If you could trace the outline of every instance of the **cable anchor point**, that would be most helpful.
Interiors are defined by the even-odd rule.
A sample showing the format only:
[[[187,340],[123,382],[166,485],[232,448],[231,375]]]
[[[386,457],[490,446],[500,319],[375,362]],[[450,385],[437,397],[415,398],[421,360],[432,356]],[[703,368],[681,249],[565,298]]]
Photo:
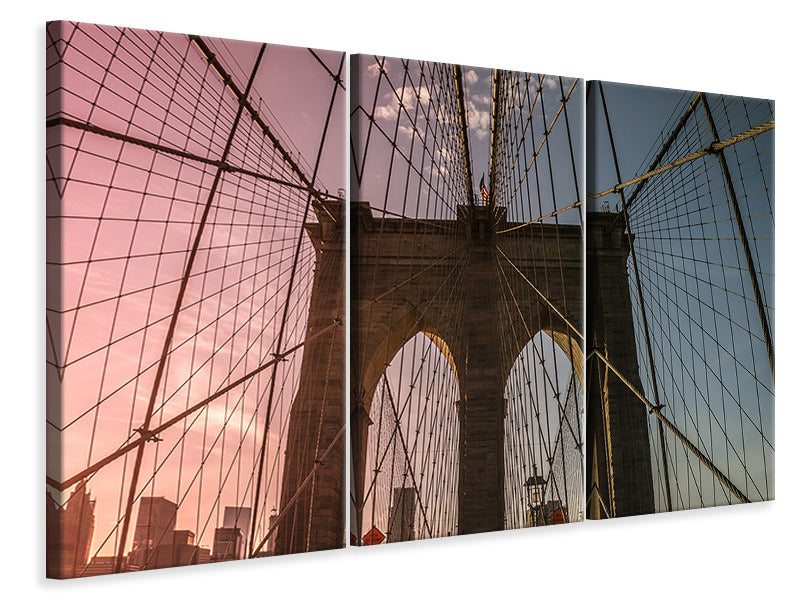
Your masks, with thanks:
[[[164,440],[156,435],[158,434],[153,432],[146,429],[142,426],[143,427],[136,427],[133,431],[137,433],[147,442],[160,442]]]

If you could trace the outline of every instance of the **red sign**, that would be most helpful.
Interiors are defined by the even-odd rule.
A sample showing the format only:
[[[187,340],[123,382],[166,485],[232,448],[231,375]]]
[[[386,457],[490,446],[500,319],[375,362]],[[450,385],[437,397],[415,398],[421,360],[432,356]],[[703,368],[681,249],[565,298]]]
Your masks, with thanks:
[[[362,539],[366,545],[373,545],[380,544],[385,538],[384,534],[374,526],[368,533],[364,535]]]
[[[561,508],[557,508],[553,513],[550,518],[550,524],[565,524],[565,517],[563,512]]]

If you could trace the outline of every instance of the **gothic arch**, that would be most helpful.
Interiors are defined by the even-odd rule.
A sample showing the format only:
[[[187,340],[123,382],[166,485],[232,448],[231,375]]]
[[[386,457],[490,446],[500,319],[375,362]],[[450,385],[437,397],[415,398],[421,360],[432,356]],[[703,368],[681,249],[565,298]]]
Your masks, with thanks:
[[[450,350],[449,357],[459,385],[459,482],[458,533],[499,530],[503,525],[503,391],[513,358],[504,358],[503,344],[506,339],[522,348],[543,326],[571,359],[581,375],[582,288],[583,244],[580,226],[535,223],[508,229],[512,232],[499,237],[491,225],[499,215],[498,227],[506,226],[504,209],[494,216],[486,206],[459,206],[459,220],[376,219],[368,205],[360,202],[353,209],[352,296],[351,437],[356,499],[363,498],[364,451],[368,438],[370,401],[387,363],[408,340],[421,331]],[[525,301],[510,312],[499,303],[503,289]],[[552,300],[544,303],[532,286],[544,288]],[[505,259],[512,267],[497,269]]]

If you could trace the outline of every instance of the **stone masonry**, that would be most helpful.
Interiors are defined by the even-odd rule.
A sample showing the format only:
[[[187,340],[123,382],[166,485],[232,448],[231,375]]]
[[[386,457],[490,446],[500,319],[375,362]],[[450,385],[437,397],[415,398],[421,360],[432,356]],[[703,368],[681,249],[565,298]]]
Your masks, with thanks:
[[[583,358],[580,341],[531,287],[532,283],[579,332],[582,327],[582,240],[579,226],[532,224],[501,235],[496,232],[516,225],[506,222],[503,208],[493,214],[487,206],[459,206],[459,220],[378,219],[366,204],[355,204],[352,213],[352,281],[351,438],[356,498],[363,498],[365,454],[370,424],[369,413],[372,396],[386,366],[405,343],[419,332],[427,334],[449,354],[460,388],[459,423],[459,491],[458,532],[464,534],[503,529],[503,423],[505,415],[504,385],[516,357],[537,332],[545,330],[572,360],[581,377]],[[517,298],[513,311],[508,310],[508,298]],[[514,263],[520,272],[511,267],[502,254]]]
[[[570,358],[580,377],[584,379],[582,345],[563,319],[581,331],[583,247],[580,226],[533,224],[499,235],[496,230],[513,229],[503,213],[490,215],[486,207],[459,207],[460,221],[375,218],[367,204],[352,205],[351,435],[356,499],[363,497],[365,453],[370,426],[369,413],[372,397],[387,364],[407,341],[420,332],[430,336],[449,358],[459,384],[459,534],[498,530],[503,528],[503,421],[505,414],[504,386],[515,358],[535,333],[546,331]],[[341,547],[344,534],[344,437],[340,438],[322,464],[317,463],[344,424],[344,328],[338,325],[306,343],[299,386],[291,414],[281,505],[283,510],[316,464],[318,470],[290,509],[276,533],[276,554]],[[613,374],[593,367],[587,388],[587,489],[596,487],[612,517],[653,512],[653,489],[645,407]],[[592,213],[587,225],[588,350],[599,347],[635,385],[640,385],[626,270],[627,244],[620,226],[609,230],[610,216]],[[306,228],[317,253],[307,338],[343,319],[344,245],[341,202],[326,202],[327,211],[318,210],[318,221]],[[590,502],[589,519],[603,516],[598,502]],[[550,302],[544,302],[531,290],[534,285]],[[516,298],[515,311],[509,311],[507,299]],[[517,266],[511,269],[503,255]]]
[[[306,231],[316,250],[316,263],[299,387],[291,409],[280,507],[282,512],[311,471],[318,465],[317,471],[291,507],[275,533],[275,554],[283,554],[330,549],[342,547],[344,538],[344,451],[346,435],[341,435],[323,462],[322,456],[345,424],[345,354],[344,305],[345,247],[343,202],[327,201],[324,209],[315,206],[318,222],[306,225]]]
[[[623,383],[596,358],[590,359],[587,392],[587,490],[588,518],[594,519],[654,513],[654,495],[646,408],[627,386]],[[637,358],[627,267],[629,248],[622,218],[615,221],[616,213],[593,213],[588,213],[587,258],[587,355],[597,348],[635,386],[642,389]],[[602,504],[592,497],[595,489],[602,500]]]

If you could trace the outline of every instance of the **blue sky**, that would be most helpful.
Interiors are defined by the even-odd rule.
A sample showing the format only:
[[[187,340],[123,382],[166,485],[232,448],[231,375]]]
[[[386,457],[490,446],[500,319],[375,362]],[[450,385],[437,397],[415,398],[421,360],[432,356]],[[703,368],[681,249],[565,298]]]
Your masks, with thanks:
[[[649,179],[629,210],[654,355],[660,400],[668,406],[665,413],[752,501],[774,496],[774,385],[768,361],[752,283],[719,161],[715,156],[707,156]],[[645,172],[697,93],[603,82],[603,88],[623,182]],[[758,284],[765,303],[770,327],[774,332],[774,132],[769,132],[724,150],[756,268]],[[719,483],[667,432],[668,454],[673,481],[673,505],[682,508],[729,503]],[[708,94],[708,100],[721,140],[774,118],[772,102]],[[587,192],[596,193],[617,184],[604,113],[599,101],[589,107],[587,136],[588,152],[596,158],[587,165]],[[713,139],[704,108],[700,103],[661,165],[709,146]],[[631,261],[629,271],[641,377],[647,397],[654,398]],[[620,197],[612,193],[590,203],[595,211],[607,200],[613,213],[617,209]],[[657,509],[664,510],[663,487],[657,491]],[[651,446],[656,446],[655,419],[651,417]],[[636,185],[625,189],[628,200]],[[660,461],[654,461],[654,471],[660,468]]]

